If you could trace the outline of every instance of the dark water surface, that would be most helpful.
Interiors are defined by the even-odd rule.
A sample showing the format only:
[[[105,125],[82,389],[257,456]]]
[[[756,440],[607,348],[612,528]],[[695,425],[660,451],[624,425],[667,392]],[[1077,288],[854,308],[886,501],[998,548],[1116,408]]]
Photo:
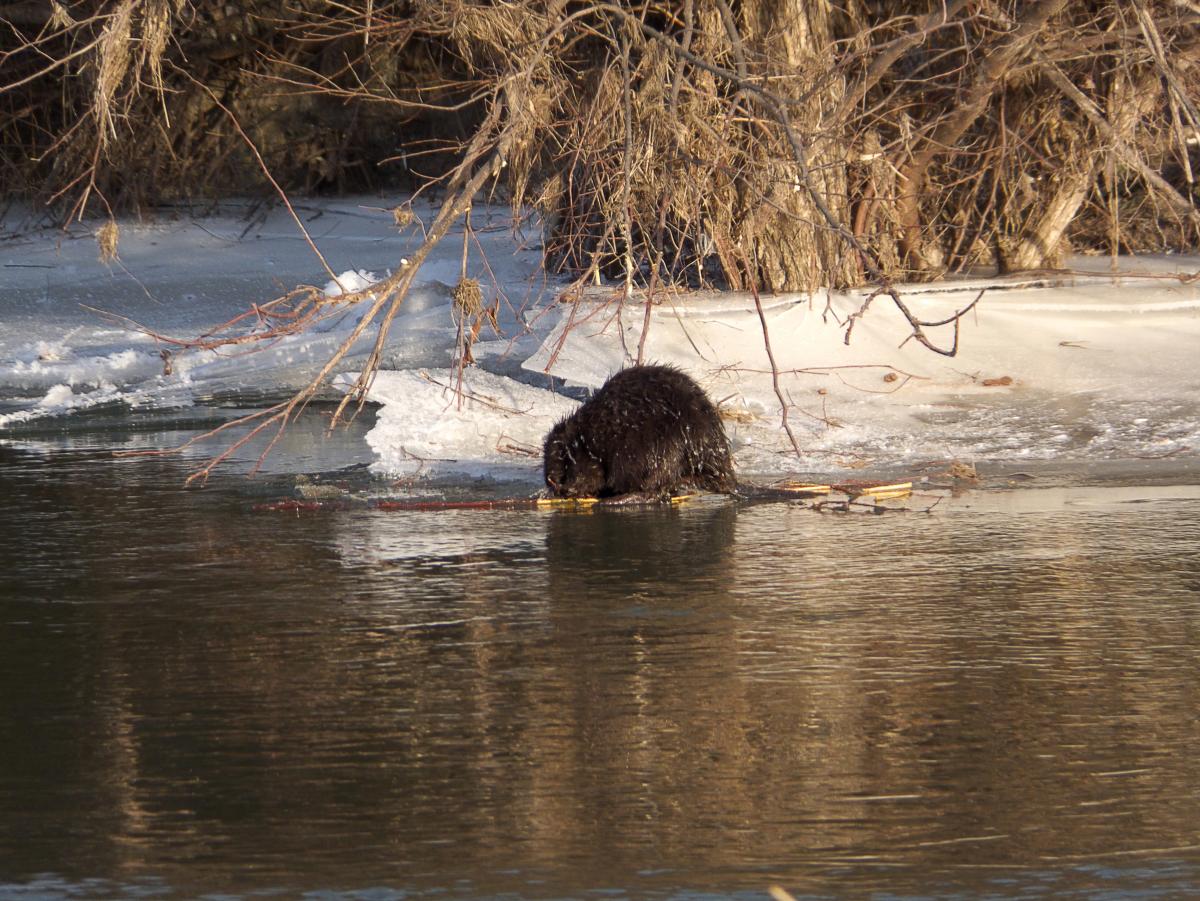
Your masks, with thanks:
[[[0,450],[0,897],[292,896],[365,898],[760,897],[775,883],[799,897],[1171,898],[1200,891],[1200,488],[1112,487],[976,492],[925,515],[832,516],[781,504],[581,513],[484,511],[276,513],[252,509],[272,482],[217,481],[204,490],[182,489],[183,465],[169,461],[115,462],[103,452]]]

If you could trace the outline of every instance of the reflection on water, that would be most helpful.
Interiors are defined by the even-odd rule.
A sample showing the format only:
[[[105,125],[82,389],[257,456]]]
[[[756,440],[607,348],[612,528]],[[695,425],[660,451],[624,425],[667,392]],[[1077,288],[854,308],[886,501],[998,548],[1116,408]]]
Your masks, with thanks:
[[[185,491],[174,463],[121,464],[85,452],[35,457],[0,448],[0,894],[155,895],[209,891],[446,891],[455,896],[760,896],[774,882],[801,896],[1033,897],[1180,896],[1200,887],[1200,491],[1194,488],[1027,491],[947,502],[930,515],[837,518],[782,505],[555,513],[505,511],[257,513],[242,483]]]

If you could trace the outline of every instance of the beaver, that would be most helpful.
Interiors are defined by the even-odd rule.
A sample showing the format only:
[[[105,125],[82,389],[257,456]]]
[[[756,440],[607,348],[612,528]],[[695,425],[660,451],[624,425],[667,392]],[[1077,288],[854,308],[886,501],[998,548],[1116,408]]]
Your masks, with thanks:
[[[544,478],[551,495],[568,498],[591,497],[610,499],[625,496],[664,497],[683,488],[720,493],[734,493],[735,485],[729,443],[715,405],[695,381],[678,369],[662,365],[638,365],[614,374],[589,400],[551,429],[544,442]]]

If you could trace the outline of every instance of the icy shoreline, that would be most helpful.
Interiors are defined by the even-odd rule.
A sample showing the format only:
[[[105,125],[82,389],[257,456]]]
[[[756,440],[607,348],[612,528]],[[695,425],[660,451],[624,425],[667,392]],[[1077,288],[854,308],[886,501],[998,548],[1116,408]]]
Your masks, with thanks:
[[[456,338],[448,293],[461,272],[462,233],[450,235],[422,270],[395,326],[369,397],[383,406],[367,439],[381,474],[478,475],[536,481],[542,435],[576,403],[556,389],[596,387],[643,350],[646,361],[674,363],[690,371],[723,406],[739,472],[758,474],[893,467],[946,459],[1005,463],[1196,458],[1200,445],[1200,283],[1185,276],[1200,271],[1200,259],[1179,257],[1121,260],[1122,276],[1106,275],[1107,260],[1074,260],[1074,271],[901,287],[905,303],[923,320],[944,319],[985,293],[961,324],[957,356],[940,356],[909,339],[909,325],[886,297],[877,297],[845,343],[847,316],[860,309],[868,291],[763,298],[764,312],[800,457],[780,426],[780,410],[753,298],[731,294],[669,295],[651,309],[644,343],[645,306],[612,287],[591,289],[577,306],[559,303],[538,269],[538,247],[517,244],[500,209],[480,209],[473,217],[474,242],[467,273],[483,284],[485,301],[499,300],[499,336],[485,330],[461,382],[451,366]],[[132,409],[178,408],[220,392],[286,393],[323,361],[358,319],[354,308],[307,334],[285,338],[256,353],[181,352],[165,367],[160,340],[128,329],[130,320],[155,333],[187,338],[299,284],[330,281],[286,216],[275,212],[253,227],[231,216],[122,226],[121,263],[103,266],[86,231],[30,233],[0,244],[0,439],[30,422],[79,416],[120,403]],[[346,288],[364,287],[398,263],[420,238],[396,233],[383,200],[313,204],[307,225]],[[347,360],[337,384],[348,384],[368,347],[365,340]],[[929,340],[948,348],[953,328],[930,329]]]

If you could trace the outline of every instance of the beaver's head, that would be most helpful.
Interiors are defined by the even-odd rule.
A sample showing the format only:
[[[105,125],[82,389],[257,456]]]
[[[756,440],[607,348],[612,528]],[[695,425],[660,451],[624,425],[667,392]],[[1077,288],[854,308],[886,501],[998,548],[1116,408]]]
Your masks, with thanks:
[[[588,449],[574,416],[570,416],[558,423],[547,435],[544,445],[544,471],[545,483],[554,496],[569,498],[596,497],[604,486],[604,474],[601,464]]]

